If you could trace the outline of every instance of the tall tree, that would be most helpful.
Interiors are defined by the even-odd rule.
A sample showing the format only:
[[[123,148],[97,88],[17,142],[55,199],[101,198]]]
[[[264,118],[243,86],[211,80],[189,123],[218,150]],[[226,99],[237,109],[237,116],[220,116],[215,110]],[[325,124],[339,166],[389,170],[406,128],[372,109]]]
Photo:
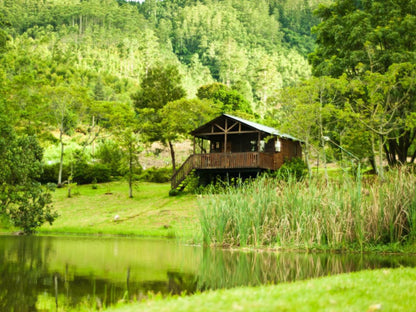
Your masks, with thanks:
[[[197,93],[197,97],[200,99],[207,99],[211,100],[220,108],[221,112],[226,113],[235,113],[237,112],[251,114],[252,110],[250,103],[237,91],[230,88],[224,84],[220,83],[213,83],[205,85],[198,88]]]
[[[337,77],[345,73],[351,76],[355,76],[366,71],[385,73],[393,63],[416,62],[416,43],[413,36],[416,26],[416,0],[407,1],[397,0],[386,1],[382,0],[336,0],[333,4],[322,6],[317,10],[318,17],[322,19],[321,23],[313,29],[317,37],[317,49],[308,57],[312,64],[314,75],[329,75]]]
[[[313,73],[318,76],[329,75],[336,77],[346,74],[349,79],[366,76],[368,72],[387,76],[381,80],[389,81],[389,68],[394,64],[402,64],[402,68],[406,66],[404,63],[416,64],[416,42],[412,35],[416,29],[416,1],[393,0],[389,1],[377,0],[363,0],[359,1],[345,0],[337,0],[328,6],[321,6],[317,12],[322,21],[315,29],[318,45],[314,53],[310,55],[309,59],[313,67]],[[409,148],[416,143],[416,128],[408,126],[399,128],[380,137],[385,143],[384,148],[390,164],[406,162],[410,152]],[[385,114],[394,112],[395,116],[405,116],[414,112],[416,108],[411,104],[414,98],[406,100],[410,104],[397,106],[394,110],[383,107]],[[406,87],[401,87],[392,81],[395,86],[394,91],[395,99],[405,98],[410,90]],[[361,107],[366,106],[368,111],[374,107],[374,98],[370,99],[364,92],[361,96]],[[383,103],[379,96],[381,92],[376,92],[379,100]],[[387,119],[392,119],[393,115],[389,115]],[[361,79],[364,84],[369,82]],[[361,109],[358,114],[366,110]]]
[[[173,172],[176,172],[175,155],[174,147],[171,140],[166,136],[166,132],[162,124],[163,117],[160,113],[161,109],[168,103],[185,97],[186,93],[181,84],[181,76],[177,68],[171,64],[166,66],[159,66],[150,68],[147,74],[142,79],[140,86],[140,90],[132,96],[140,127],[141,133],[146,141],[150,142],[154,142],[158,141],[168,145],[170,149]]]
[[[58,215],[52,209],[52,201],[50,193],[48,189],[41,186],[36,180],[42,172],[42,160],[43,152],[35,137],[31,136],[17,136],[15,132],[8,124],[3,107],[0,107],[0,214],[10,220],[14,226],[21,228],[26,233],[31,233],[38,227],[48,221],[51,225]]]
[[[129,103],[115,102],[97,102],[95,106],[91,111],[97,118],[97,123],[108,131],[112,133],[115,143],[107,142],[107,144],[102,145],[99,154],[101,154],[101,160],[105,160],[112,168],[113,172],[123,174],[127,179],[129,187],[129,198],[133,198],[133,188],[134,184],[138,179],[138,173],[140,165],[138,156],[142,150],[140,139],[140,125],[137,124],[133,107]]]
[[[350,81],[350,87],[352,91],[349,96],[350,108],[355,112],[360,123],[378,139],[379,146],[378,151],[379,157],[381,157],[384,148],[389,165],[393,165],[398,162],[403,164],[407,162],[407,158],[411,155],[411,162],[413,162],[416,154],[416,150],[410,155],[411,145],[415,138],[416,134],[416,129],[413,124],[409,122],[408,116],[416,112],[416,65],[405,63],[403,64],[393,64],[385,74],[366,72],[365,74]],[[380,158],[378,164],[378,171],[382,176],[383,172],[383,160]]]
[[[173,142],[181,139],[188,138],[190,132],[207,122],[220,113],[220,108],[211,101],[206,99],[202,100],[198,99],[181,99],[169,103],[161,109],[162,125],[164,127],[166,134],[166,138]]]
[[[133,188],[134,184],[138,179],[137,172],[140,167],[138,156],[142,150],[140,139],[140,126],[135,118],[134,110],[130,105],[122,103],[113,103],[110,109],[111,113],[108,117],[108,122],[111,126],[113,132],[116,136],[118,142],[124,154],[122,160],[124,164],[122,167],[122,171],[126,173],[125,176],[127,179],[129,187],[129,198],[133,198]]]
[[[310,161],[311,150],[320,151],[323,157],[323,161],[325,170],[325,174],[327,177],[326,162],[325,142],[324,137],[328,136],[336,116],[335,103],[339,100],[339,95],[335,87],[339,80],[326,77],[320,77],[318,78],[313,78],[297,86],[287,88],[283,90],[280,100],[282,107],[279,107],[277,119],[280,123],[279,128],[292,134],[303,141],[305,145],[305,157],[309,172],[311,175],[311,168]]]
[[[45,87],[44,93],[47,104],[47,108],[45,119],[54,127],[58,130],[59,134],[60,153],[58,179],[57,177],[58,188],[62,186],[62,173],[64,157],[64,135],[70,134],[77,122],[79,112],[83,101],[87,100],[86,95],[80,92],[66,86],[59,86],[57,87]]]

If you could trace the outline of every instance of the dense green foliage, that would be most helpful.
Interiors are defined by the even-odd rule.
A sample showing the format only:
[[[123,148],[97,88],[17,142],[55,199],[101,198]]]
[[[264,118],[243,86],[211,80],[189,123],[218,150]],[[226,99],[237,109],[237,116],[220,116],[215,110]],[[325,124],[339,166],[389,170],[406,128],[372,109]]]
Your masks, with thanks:
[[[317,36],[317,48],[309,57],[315,76],[331,76],[338,79],[336,88],[338,93],[328,98],[316,96],[315,103],[319,103],[319,109],[326,109],[331,105],[336,108],[331,116],[340,118],[342,122],[322,123],[320,137],[327,135],[334,137],[338,143],[342,141],[350,145],[355,140],[361,138],[365,147],[360,149],[360,153],[370,161],[375,171],[382,175],[383,152],[390,166],[416,161],[416,128],[414,122],[414,114],[416,110],[416,88],[414,83],[416,75],[416,44],[412,34],[416,28],[416,1],[392,0],[394,1],[372,0],[351,1],[347,0],[336,0],[332,4],[321,7],[316,11],[322,22],[313,29]],[[377,155],[379,160],[377,169],[374,161]],[[352,130],[351,122],[359,126]],[[320,148],[325,148],[322,142]]]
[[[416,25],[415,17],[416,11],[416,3],[412,0],[408,1],[396,0],[391,1],[377,0],[362,0],[358,1],[342,0],[336,0],[331,6],[321,7],[316,14],[324,21],[315,28],[318,46],[315,52],[311,54],[310,58],[312,62],[314,75],[330,75],[336,77],[340,76],[344,73],[354,76],[367,71],[385,73],[393,63],[416,62],[416,43],[412,35]]]
[[[211,83],[213,84],[204,85],[198,88],[196,96],[200,99],[207,99],[212,101],[214,105],[218,106],[218,110],[224,113],[233,113],[240,112],[249,114],[253,112],[249,102],[237,91],[232,89],[225,85],[220,83]]]
[[[147,74],[150,68],[163,63],[178,65],[185,78],[184,85],[189,96],[193,97],[198,87],[215,80],[234,86],[244,95],[255,102],[265,100],[266,94],[273,95],[276,87],[294,83],[297,79],[308,76],[309,68],[305,60],[306,54],[312,50],[314,40],[310,33],[310,27],[319,21],[311,14],[318,1],[207,1],[147,1],[143,3],[110,0],[70,1],[49,0],[40,2],[32,1],[1,1],[0,6],[4,30],[11,36],[10,51],[7,56],[7,66],[12,80],[25,77],[25,85],[59,84],[63,82],[87,88],[91,96],[98,100],[126,100],[133,91],[143,74]],[[24,95],[25,100],[38,98],[37,93]]]
[[[356,181],[346,176],[341,179],[327,182],[321,179],[310,179],[299,183],[294,179],[284,180],[259,179],[253,183],[242,184],[235,188],[228,188],[220,196],[214,195],[203,198],[200,218],[204,242],[208,244],[231,246],[244,246],[248,245],[308,248],[327,246],[332,249],[340,249],[360,246],[361,249],[378,244],[399,244],[407,242],[414,242],[416,233],[416,176],[412,173],[399,170],[386,173],[386,180],[365,181],[358,177]]]
[[[36,180],[42,172],[42,150],[34,136],[17,136],[15,132],[11,127],[7,125],[7,120],[0,115],[0,216],[7,219],[13,225],[21,229],[26,233],[31,233],[45,222],[52,223],[57,216],[56,212],[52,210],[50,190],[41,186]]]
[[[307,170],[307,166],[303,160],[300,158],[296,157],[289,160],[285,161],[283,165],[275,172],[271,175],[281,179],[288,180],[293,178],[299,181],[306,176]]]
[[[159,141],[166,142],[164,127],[162,125],[163,118],[160,114],[160,110],[169,103],[181,99],[187,94],[181,85],[181,76],[176,67],[172,66],[167,66],[165,67],[159,66],[150,68],[148,72],[143,76],[141,81],[140,90],[132,96],[136,112],[140,123],[140,127],[143,134],[150,142]]]

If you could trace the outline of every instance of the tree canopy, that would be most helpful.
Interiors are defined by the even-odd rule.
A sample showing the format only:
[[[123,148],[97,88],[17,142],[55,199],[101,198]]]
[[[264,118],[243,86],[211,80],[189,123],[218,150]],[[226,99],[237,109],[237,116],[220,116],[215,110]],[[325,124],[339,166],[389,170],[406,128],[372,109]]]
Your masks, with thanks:
[[[52,224],[57,215],[52,209],[50,193],[48,189],[41,186],[36,180],[42,172],[42,150],[35,137],[25,135],[19,137],[9,125],[3,111],[0,111],[0,163],[2,164],[0,168],[0,212],[1,216],[6,217],[13,225],[22,229],[26,233],[31,233],[45,222]]]
[[[372,146],[377,139],[381,147],[378,151],[380,158],[383,149],[390,165],[402,164],[415,161],[415,149],[416,129],[411,121],[415,108],[414,67],[416,63],[416,41],[412,34],[416,29],[416,2],[412,0],[408,1],[396,0],[391,1],[373,0],[352,1],[348,0],[336,0],[331,4],[319,7],[317,14],[323,21],[313,29],[317,37],[317,46],[314,52],[309,55],[313,74],[319,76],[329,76],[348,80],[347,89],[343,94],[343,103],[348,103],[347,106],[340,105],[341,109],[351,109],[351,116],[372,133]],[[379,165],[380,170],[382,165],[382,157]]]
[[[336,0],[332,5],[322,6],[317,10],[317,16],[322,19],[321,23],[314,28],[317,38],[317,48],[309,57],[312,65],[314,75],[330,75],[337,78],[345,72],[350,76],[355,76],[366,71],[385,73],[392,64],[407,62],[416,63],[416,42],[413,35],[416,29],[416,2],[412,0],[407,1],[399,0],[386,1],[382,0],[362,0],[358,1],[346,0]]]

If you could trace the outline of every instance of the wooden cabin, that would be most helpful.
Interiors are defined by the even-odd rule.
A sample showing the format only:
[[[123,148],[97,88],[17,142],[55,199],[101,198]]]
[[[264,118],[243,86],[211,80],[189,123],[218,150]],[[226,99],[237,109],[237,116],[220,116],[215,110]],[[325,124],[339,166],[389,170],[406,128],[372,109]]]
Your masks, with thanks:
[[[281,167],[284,162],[289,159],[302,156],[301,141],[289,135],[281,133],[276,129],[227,114],[223,114],[191,132],[193,139],[193,153],[173,175],[171,181],[171,185],[173,189],[184,187],[183,182],[188,174],[195,171],[207,184],[212,177],[218,176],[252,176],[264,171],[274,171]]]

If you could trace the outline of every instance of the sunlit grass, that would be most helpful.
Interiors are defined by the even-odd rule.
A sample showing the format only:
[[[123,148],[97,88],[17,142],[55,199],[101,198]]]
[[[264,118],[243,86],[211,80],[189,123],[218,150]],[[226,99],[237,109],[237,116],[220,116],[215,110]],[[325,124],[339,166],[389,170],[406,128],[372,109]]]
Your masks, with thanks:
[[[105,311],[121,312],[140,311],[150,312],[155,311],[260,311],[383,311],[412,311],[414,307],[414,283],[416,279],[416,268],[402,268],[398,269],[367,271],[339,275],[311,280],[292,283],[285,283],[274,286],[249,287],[212,291],[187,297],[172,298],[158,301],[159,297],[137,304],[133,304],[110,309]]]
[[[54,206],[60,216],[52,226],[46,224],[39,229],[39,233],[104,234],[171,237],[193,237],[197,223],[197,210],[196,197],[192,195],[185,195],[174,197],[168,196],[170,184],[140,183],[134,191],[134,198],[128,198],[128,187],[126,182],[113,182],[111,183],[99,184],[97,189],[93,189],[91,185],[76,186],[72,191],[72,198],[67,198],[67,188],[57,189],[53,196]]]

